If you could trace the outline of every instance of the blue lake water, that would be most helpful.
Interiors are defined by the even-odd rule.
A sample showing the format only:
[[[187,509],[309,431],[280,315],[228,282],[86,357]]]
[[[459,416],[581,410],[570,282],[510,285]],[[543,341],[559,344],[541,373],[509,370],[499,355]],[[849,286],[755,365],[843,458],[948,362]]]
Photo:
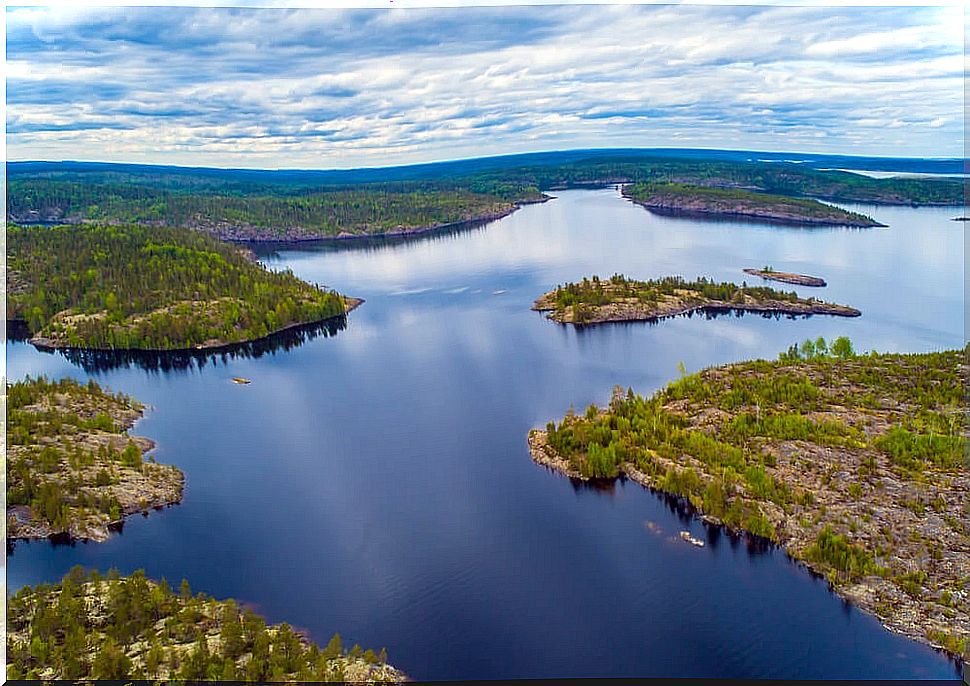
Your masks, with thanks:
[[[594,402],[604,404],[617,383],[647,394],[677,377],[681,361],[688,370],[755,357],[771,357],[806,337],[849,335],[858,350],[930,351],[964,345],[964,224],[950,220],[963,209],[853,207],[890,226],[885,229],[799,228],[660,217],[627,202],[613,189],[559,191],[555,200],[527,207],[486,227],[401,241],[259,249],[264,263],[365,299],[342,328],[274,349],[165,365],[135,360],[83,359],[7,342],[8,375],[91,376],[153,406],[132,432],[157,440],[156,460],[181,466],[187,478],[183,504],[133,520],[103,544],[17,543],[7,558],[7,589],[58,579],[74,564],[190,581],[194,589],[247,602],[273,622],[288,621],[323,643],[337,630],[346,642],[387,649],[393,663],[417,679],[610,676],[956,678],[958,666],[934,650],[888,632],[874,619],[846,604],[783,553],[721,534],[632,482],[605,488],[578,486],[529,460],[527,430]],[[677,319],[579,330],[561,326],[528,309],[533,299],[562,281],[617,272],[644,278],[673,274],[752,282],[740,269],[764,266],[825,277],[828,288],[794,290],[860,308],[861,318],[764,319],[758,316]],[[684,528],[709,542],[697,549],[675,537]],[[231,384],[233,375],[253,379],[248,387]]]

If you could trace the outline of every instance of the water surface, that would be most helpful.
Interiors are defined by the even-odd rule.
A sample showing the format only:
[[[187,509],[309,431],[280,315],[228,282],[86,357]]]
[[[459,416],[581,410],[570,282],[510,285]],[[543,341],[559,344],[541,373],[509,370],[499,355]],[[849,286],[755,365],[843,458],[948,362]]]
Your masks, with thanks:
[[[157,441],[156,459],[181,466],[188,477],[183,505],[129,520],[107,543],[53,546],[46,542],[18,543],[7,559],[8,589],[59,578],[74,564],[190,580],[194,589],[251,603],[272,622],[289,621],[323,643],[337,630],[346,642],[388,649],[393,663],[419,679],[594,676],[951,678],[957,666],[935,651],[885,631],[877,621],[844,603],[782,553],[719,533],[631,482],[604,488],[580,486],[531,462],[526,443],[527,430],[592,402],[605,403],[616,383],[649,394],[687,369],[776,354],[806,337],[849,335],[859,350],[930,351],[963,345],[963,225],[949,220],[956,209],[852,207],[890,226],[886,229],[797,228],[655,216],[605,189],[557,192],[555,201],[527,207],[486,227],[401,241],[274,248],[260,255],[267,264],[367,300],[340,326],[291,345],[165,366],[39,352],[25,343],[8,342],[8,375],[90,376],[153,406],[134,431]],[[860,318],[765,319],[759,316],[693,317],[580,330],[559,325],[528,309],[535,297],[564,281],[616,272],[644,278],[675,274],[751,281],[740,269],[764,266],[826,278],[827,289],[792,288],[862,309]],[[683,528],[710,542],[701,550],[675,538]],[[231,384],[233,375],[253,379],[248,387]]]

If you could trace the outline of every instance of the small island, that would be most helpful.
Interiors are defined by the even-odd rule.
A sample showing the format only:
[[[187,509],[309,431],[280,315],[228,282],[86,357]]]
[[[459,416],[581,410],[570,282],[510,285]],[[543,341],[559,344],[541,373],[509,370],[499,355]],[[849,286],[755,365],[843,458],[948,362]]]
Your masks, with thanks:
[[[797,285],[812,287],[824,287],[827,285],[824,279],[812,276],[800,274],[776,271],[768,265],[761,269],[747,268],[743,270],[746,274],[757,276],[767,280],[772,280]]]
[[[830,344],[822,338],[792,347],[775,362],[759,360],[712,368],[682,377],[648,398],[617,387],[607,408],[590,405],[581,415],[570,411],[562,421],[530,432],[528,440],[533,460],[576,479],[615,479],[623,475],[649,488],[682,498],[710,523],[772,540],[830,582],[837,593],[878,618],[890,629],[967,659],[970,648],[970,460],[967,456],[966,387],[969,349],[921,354],[856,354],[849,339],[842,337]]]
[[[8,600],[6,675],[8,679],[49,680],[138,680],[191,682],[198,681],[394,683],[408,680],[402,672],[387,664],[386,651],[375,652],[355,645],[347,651],[337,633],[323,649],[287,624],[270,625],[250,609],[243,609],[233,600],[216,600],[202,593],[194,594],[185,579],[175,592],[164,579],[158,582],[147,579],[142,569],[123,577],[114,569],[105,575],[75,567],[58,583],[23,587]]]
[[[81,224],[47,227],[8,227],[8,281],[7,318],[24,322],[31,334],[30,342],[41,349],[70,348],[101,350],[214,350],[266,338],[275,333],[343,316],[363,301],[300,280],[289,271],[271,271],[254,262],[243,251],[198,232],[178,228]]]
[[[735,311],[796,316],[820,314],[849,317],[861,316],[859,311],[847,306],[823,302],[812,298],[800,298],[793,292],[785,292],[765,287],[754,287],[729,283],[716,283],[703,277],[690,282],[676,276],[646,281],[638,281],[616,274],[605,281],[594,275],[578,283],[567,283],[543,295],[534,302],[532,310],[549,312],[548,318],[563,324],[590,325],[611,322],[654,320],[698,311],[717,312]]]
[[[708,186],[691,183],[659,182],[645,182],[624,186],[622,194],[636,204],[656,212],[702,217],[745,218],[767,221],[778,224],[861,227],[879,227],[886,226],[867,216],[822,203],[817,200],[765,193],[739,188],[728,188]]]
[[[143,413],[143,405],[125,395],[108,393],[93,381],[83,385],[71,379],[56,381],[29,379],[8,386],[7,512],[7,534],[9,539],[45,538],[55,535],[98,541],[107,540],[110,526],[120,524],[125,516],[177,503],[181,500],[184,480],[182,472],[175,467],[144,460],[143,454],[155,446],[148,438],[128,436],[127,431]]]

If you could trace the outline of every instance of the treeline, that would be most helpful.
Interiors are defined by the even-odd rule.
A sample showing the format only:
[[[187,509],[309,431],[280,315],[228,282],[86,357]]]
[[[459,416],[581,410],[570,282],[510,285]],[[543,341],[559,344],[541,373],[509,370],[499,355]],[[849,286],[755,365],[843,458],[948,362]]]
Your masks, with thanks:
[[[535,189],[498,181],[480,180],[461,185],[451,182],[426,182],[374,184],[358,188],[307,188],[288,186],[248,186],[157,188],[141,184],[111,183],[88,183],[46,178],[11,179],[8,188],[8,218],[23,223],[99,221],[114,223],[141,223],[203,229],[219,232],[229,229],[233,238],[269,239],[290,237],[293,229],[303,230],[299,237],[351,234],[374,234],[468,221],[508,213],[517,201],[536,200],[542,196]]]
[[[569,283],[558,286],[554,293],[554,301],[557,311],[576,305],[600,306],[623,299],[635,298],[642,303],[656,303],[665,296],[681,296],[685,294],[726,303],[740,303],[749,297],[758,301],[771,300],[793,302],[799,299],[794,291],[782,291],[768,287],[740,285],[728,282],[719,283],[705,277],[700,277],[690,282],[679,276],[671,276],[644,281],[630,279],[620,274],[616,274],[604,280],[595,275],[590,278],[584,277],[581,282]]]
[[[115,679],[289,681],[341,681],[369,683],[390,683],[404,680],[403,674],[387,664],[386,651],[363,650],[357,644],[347,651],[337,633],[323,649],[302,637],[287,624],[268,626],[263,618],[232,600],[218,601],[202,593],[193,594],[185,579],[175,592],[164,579],[157,583],[146,578],[142,569],[122,578],[115,569],[104,576],[75,566],[59,583],[23,587],[8,600],[7,639],[7,679]]]
[[[308,284],[287,271],[271,272],[252,262],[238,249],[196,232],[167,227],[79,225],[47,227],[9,227],[7,234],[9,295],[7,302],[7,318],[24,320],[32,333],[57,345],[109,349],[182,349],[210,343],[223,344],[257,339],[288,326],[317,321],[345,313],[346,301],[338,293]]]
[[[716,187],[690,183],[660,182],[653,181],[633,184],[624,188],[624,196],[646,204],[678,206],[682,204],[691,207],[701,205],[706,211],[727,213],[741,209],[750,214],[758,211],[804,218],[805,220],[840,221],[853,222],[859,224],[877,224],[870,217],[822,203],[816,200],[730,187]]]
[[[963,189],[960,179],[910,178],[889,178],[879,179],[846,172],[813,170],[800,165],[781,163],[713,161],[618,156],[611,158],[600,158],[553,165],[520,167],[479,174],[479,178],[508,179],[546,189],[590,184],[651,182],[692,184],[760,192],[796,198],[820,198],[833,201],[883,204],[960,205],[963,201]]]
[[[812,170],[795,164],[690,160],[617,155],[562,163],[523,166],[510,159],[508,167],[475,172],[466,166],[444,165],[439,172],[429,168],[415,171],[388,169],[386,180],[376,180],[375,173],[346,175],[346,182],[337,173],[258,172],[243,170],[140,170],[133,168],[78,170],[52,168],[13,170],[7,182],[7,219],[21,223],[94,220],[117,222],[147,221],[179,226],[210,227],[224,222],[259,228],[299,227],[326,236],[341,233],[380,233],[400,226],[414,228],[461,221],[506,210],[514,203],[541,199],[540,191],[562,187],[619,183],[687,184],[737,194],[782,196],[786,199],[813,198],[844,202],[929,205],[961,205],[964,191],[959,179],[873,178],[844,172]],[[819,203],[810,203],[802,208],[821,212]]]

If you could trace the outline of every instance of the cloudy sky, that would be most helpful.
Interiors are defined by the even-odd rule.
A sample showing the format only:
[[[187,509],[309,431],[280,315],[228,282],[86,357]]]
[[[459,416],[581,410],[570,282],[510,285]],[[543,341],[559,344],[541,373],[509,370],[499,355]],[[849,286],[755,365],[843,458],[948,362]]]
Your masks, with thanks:
[[[960,158],[963,153],[963,16],[962,7],[784,7],[668,5],[574,5],[417,9],[76,8],[13,8],[6,11],[6,159],[74,159],[216,166],[325,168],[384,165],[506,153],[588,147],[692,147]]]

